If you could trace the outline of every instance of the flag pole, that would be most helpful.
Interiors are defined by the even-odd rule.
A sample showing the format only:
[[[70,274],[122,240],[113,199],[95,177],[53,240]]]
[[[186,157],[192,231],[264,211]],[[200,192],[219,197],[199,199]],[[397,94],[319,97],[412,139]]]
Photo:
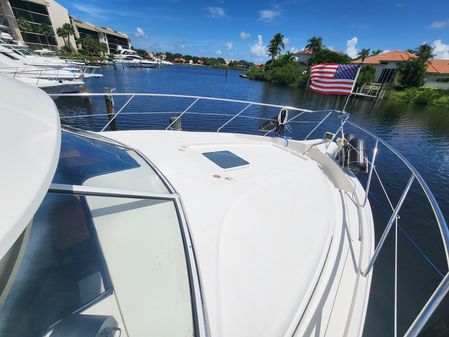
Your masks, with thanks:
[[[351,94],[349,95],[348,96],[346,100],[343,108],[342,113],[345,113],[346,108],[354,90],[354,88],[356,84],[360,71],[362,66],[360,66],[357,71],[356,76],[354,80],[353,85],[351,90]]]

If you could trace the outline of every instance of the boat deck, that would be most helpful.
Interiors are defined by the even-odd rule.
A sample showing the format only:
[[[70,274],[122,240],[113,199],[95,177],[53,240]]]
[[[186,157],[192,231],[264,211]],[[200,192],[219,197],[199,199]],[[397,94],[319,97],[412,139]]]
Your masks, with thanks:
[[[359,223],[355,205],[352,210],[344,211],[352,201],[336,187],[330,176],[319,162],[263,137],[215,133],[147,131],[124,131],[120,132],[108,132],[107,136],[140,150],[166,177],[181,197],[188,220],[200,272],[212,336],[287,336],[304,329],[306,335],[316,334],[316,327],[325,335],[325,329],[332,321],[343,329],[347,329],[344,318],[354,305],[351,295],[357,291],[358,269],[361,253],[361,245],[351,248],[350,243],[357,240],[359,233]],[[203,153],[215,153],[228,150],[248,163],[234,168],[222,168],[206,157]],[[320,310],[320,318],[312,318],[313,326],[301,326],[301,318],[308,313],[314,315]],[[328,289],[336,277],[347,278],[347,283],[339,289]],[[334,303],[339,300],[338,294],[343,294],[348,303],[342,302],[336,315],[332,310]],[[347,264],[350,247],[356,263]],[[367,300],[369,286],[369,277],[363,285]],[[362,307],[356,314],[363,317],[366,303],[362,301]],[[322,298],[325,293],[326,302],[314,303],[313,298]]]

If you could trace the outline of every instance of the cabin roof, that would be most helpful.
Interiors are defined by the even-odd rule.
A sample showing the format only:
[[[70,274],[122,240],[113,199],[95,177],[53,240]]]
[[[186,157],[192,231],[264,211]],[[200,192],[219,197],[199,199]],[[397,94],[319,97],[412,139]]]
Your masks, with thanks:
[[[5,76],[0,76],[0,88],[2,88],[2,98],[0,102],[0,123],[2,127],[2,137],[4,146],[2,151],[3,159],[0,168],[0,184],[3,196],[1,205],[2,221],[0,228],[0,257],[3,257],[31,220],[48,190],[58,163],[60,144],[60,133],[59,114],[54,103],[50,97],[41,90]]]

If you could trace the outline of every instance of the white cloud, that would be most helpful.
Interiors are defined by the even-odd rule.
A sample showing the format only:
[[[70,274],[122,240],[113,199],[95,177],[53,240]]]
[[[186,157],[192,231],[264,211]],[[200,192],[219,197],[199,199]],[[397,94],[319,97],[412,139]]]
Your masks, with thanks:
[[[218,50],[215,52],[217,55],[221,55],[222,54],[222,50]]]
[[[175,46],[179,49],[185,49],[186,48],[186,44],[184,43],[180,43]]]
[[[212,18],[214,18],[225,17],[226,15],[225,10],[221,7],[208,7],[208,16]]]
[[[357,50],[356,46],[358,42],[358,38],[357,37],[353,37],[353,38],[347,41],[346,44],[346,54],[352,58],[358,57],[357,56]]]
[[[142,28],[137,26],[136,29],[135,34],[133,34],[137,37],[144,38],[144,39],[148,39],[148,35],[146,34]]]
[[[287,45],[291,42],[290,41],[288,37],[284,37],[283,40],[284,44]]]
[[[429,27],[429,28],[434,29],[440,29],[445,27],[449,25],[449,18],[448,20],[434,21]]]
[[[280,16],[281,14],[281,12],[276,10],[271,10],[265,9],[267,10],[260,10],[259,13],[259,20],[266,22],[270,22],[274,20],[275,18]]]
[[[251,55],[252,55],[259,59],[266,57],[266,47],[263,43],[263,39],[262,35],[258,35],[257,37],[257,41],[252,45],[251,44],[250,51]]]
[[[240,39],[245,40],[251,37],[251,34],[244,31],[242,31],[241,33],[240,31],[239,37],[240,35]]]
[[[445,44],[442,40],[435,40],[431,45],[434,49],[433,48],[433,52],[435,56],[434,58],[437,59],[449,59],[449,44]]]
[[[227,50],[231,50],[233,48],[233,44],[232,41],[228,41],[230,42],[226,42],[225,47]]]
[[[106,11],[103,9],[99,7],[93,5],[78,3],[74,3],[73,6],[75,8],[79,11],[89,15],[92,17],[97,18],[105,18],[106,16]]]

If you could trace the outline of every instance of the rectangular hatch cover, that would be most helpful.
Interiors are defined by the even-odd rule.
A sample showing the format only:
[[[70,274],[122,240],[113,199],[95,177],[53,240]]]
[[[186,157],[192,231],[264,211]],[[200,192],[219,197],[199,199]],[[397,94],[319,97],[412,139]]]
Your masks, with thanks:
[[[248,165],[249,163],[240,157],[229,151],[215,151],[213,152],[206,152],[202,153],[204,156],[213,162],[217,165],[224,169],[227,169],[241,166]]]

